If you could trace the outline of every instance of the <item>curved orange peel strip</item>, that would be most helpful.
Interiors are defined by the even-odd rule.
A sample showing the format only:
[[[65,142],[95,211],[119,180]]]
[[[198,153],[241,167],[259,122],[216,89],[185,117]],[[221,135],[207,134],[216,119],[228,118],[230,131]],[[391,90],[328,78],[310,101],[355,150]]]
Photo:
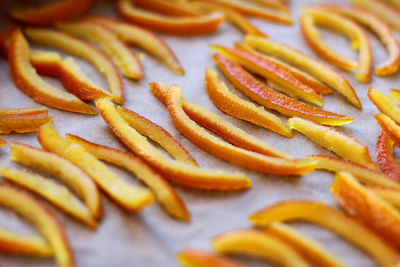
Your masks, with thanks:
[[[41,50],[37,50],[31,49],[30,52],[30,61],[31,65],[35,68],[38,74],[48,76],[54,77],[58,77],[61,75],[62,67],[62,59],[60,55],[58,53],[54,52],[45,51]]]
[[[184,70],[180,62],[174,53],[171,49],[161,38],[154,34],[152,32],[138,26],[120,21],[115,20],[107,17],[93,16],[89,16],[84,19],[100,24],[114,32],[119,38],[127,44],[133,45],[137,46],[153,55],[155,57],[162,61],[162,62],[172,70],[180,74],[184,74]]]
[[[13,132],[18,133],[22,133],[33,132],[42,125],[53,120],[52,117],[49,117],[47,108],[42,108],[39,107],[35,108],[10,109],[0,108],[0,134],[9,134]]]
[[[393,102],[391,98],[387,96],[380,91],[372,87],[368,90],[368,96],[372,103],[377,107],[380,112],[386,115],[396,122],[398,124],[400,124],[400,108]]]
[[[315,164],[312,160],[279,158],[270,157],[236,147],[208,133],[207,130],[199,126],[186,115],[182,108],[182,103],[180,97],[181,89],[177,86],[171,86],[168,91],[166,98],[167,107],[175,127],[190,140],[204,150],[217,157],[239,165],[244,167],[262,172],[279,175],[298,175],[308,173],[314,170]]]
[[[190,165],[198,166],[198,163],[196,161],[184,147],[162,127],[154,123],[148,119],[131,110],[127,109],[128,108],[118,106],[117,110],[120,116],[127,122],[129,126],[133,128],[140,133],[140,134],[149,138],[160,145],[162,147],[176,160]]]
[[[400,90],[396,89],[391,89],[390,91],[390,95],[393,101],[397,103],[400,103]]]
[[[6,140],[5,140],[2,138],[0,138],[0,147],[5,145],[7,143]]]
[[[331,12],[320,10],[316,8],[310,8],[303,11],[301,18],[300,16],[301,29],[303,36],[314,51],[323,58],[334,65],[348,71],[357,67],[356,74],[356,78],[359,82],[368,83],[370,82],[373,61],[373,57],[370,43],[367,34],[363,28],[351,20]],[[351,39],[353,49],[359,52],[358,64],[347,58],[342,56],[334,50],[329,47],[320,37],[316,25],[330,29],[342,34]]]
[[[317,161],[317,169],[321,169],[330,171],[335,173],[340,172],[348,172],[352,174],[361,182],[366,184],[378,186],[388,188],[400,188],[400,184],[384,174],[377,171],[351,161],[342,159],[337,157],[322,155],[311,155],[307,157]]]
[[[362,185],[349,173],[341,172],[336,175],[334,183],[330,186],[330,190],[341,206],[345,211],[357,220],[360,221],[375,231],[390,244],[398,249],[400,246],[400,214],[393,206]]]
[[[37,194],[62,211],[93,229],[97,228],[97,223],[86,206],[68,190],[66,186],[60,184],[52,180],[37,174],[23,170],[7,168],[0,168],[0,174],[8,181],[10,181]]]
[[[395,188],[390,188],[374,187],[370,186],[372,187],[368,187],[368,189],[377,195],[381,198],[389,203],[398,209],[400,208],[400,190]]]
[[[204,266],[211,267],[244,267],[244,266],[226,258],[222,256],[216,255],[214,253],[206,252],[201,250],[195,249],[185,249],[178,252],[176,257],[178,261],[182,266],[191,267],[206,267]]]
[[[116,3],[117,11],[122,18],[132,23],[137,24],[158,31],[171,34],[182,35],[189,35],[210,34],[216,31],[224,20],[224,16],[219,14],[213,14],[209,16],[191,17],[171,17],[158,14],[139,9],[136,8],[130,0],[117,0]]]
[[[279,150],[251,135],[227,121],[222,117],[182,97],[181,96],[182,107],[185,112],[192,120],[213,132],[230,143],[238,147],[265,155],[269,156],[285,158],[293,158],[290,154]],[[165,83],[149,83],[150,90],[163,104],[166,104],[166,97],[168,89],[168,85]]]
[[[260,5],[277,9],[285,12],[290,13],[290,11],[289,9],[282,0],[251,0],[249,1]]]
[[[93,4],[94,4],[95,0],[60,0],[54,3],[48,4],[42,7],[12,12],[11,14],[13,18],[24,23],[35,25],[50,25],[58,21],[75,19],[75,18],[79,17],[88,11]]]
[[[31,195],[23,191],[9,185],[1,184],[0,187],[0,205],[4,206],[13,210],[20,214],[23,217],[35,225],[49,244],[53,252],[59,267],[75,267],[75,262],[74,255],[71,249],[69,242],[62,225],[53,212]]]
[[[376,146],[376,154],[378,163],[383,173],[384,173],[393,180],[400,183],[400,165],[394,157],[393,153],[393,149],[394,143],[388,136],[385,131],[381,131],[378,138]]]
[[[386,133],[395,143],[399,148],[400,146],[400,126],[394,121],[391,118],[384,114],[374,114],[374,118],[376,119],[378,123],[381,127]]]
[[[92,63],[100,73],[102,73],[106,78],[115,101],[120,104],[123,104],[124,100],[124,88],[121,77],[116,66],[113,63],[103,52],[86,42],[69,35],[56,30],[35,28],[26,28],[24,32],[30,40],[38,44],[54,47],[81,58]]]
[[[135,186],[127,183],[118,178],[116,174],[111,171],[106,165],[99,161],[92,155],[79,145],[70,142],[61,137],[53,127],[51,124],[46,124],[39,129],[37,134],[38,140],[41,145],[45,150],[53,152],[67,159],[79,167],[88,174],[101,189],[116,203],[127,211],[136,212],[142,209],[153,202],[153,196],[151,192],[145,188],[140,186]]]
[[[382,62],[377,65],[374,70],[377,75],[384,76],[390,75],[395,73],[399,70],[400,64],[400,48],[399,44],[389,26],[383,21],[378,17],[372,13],[365,11],[361,9],[344,5],[320,4],[318,8],[339,14],[350,18],[356,22],[362,24],[368,28],[379,38],[382,43],[386,48],[388,54],[388,58]]]
[[[103,212],[100,193],[96,185],[88,175],[81,169],[69,161],[55,154],[17,142],[11,143],[10,157],[12,160],[47,173],[51,175],[67,185],[83,200],[91,213],[96,219],[101,219]]]
[[[288,201],[281,202],[251,214],[249,218],[251,222],[260,227],[265,227],[274,222],[303,221],[317,224],[330,230],[357,246],[373,257],[381,266],[389,267],[398,265],[400,259],[398,253],[390,245],[385,242],[373,231],[337,210],[331,207],[325,205],[319,202],[305,201]]]
[[[293,137],[293,133],[282,121],[278,116],[263,109],[262,107],[258,107],[251,102],[240,98],[228,89],[224,83],[219,81],[217,72],[206,68],[205,75],[205,83],[207,92],[209,97],[216,107],[225,113],[235,118],[247,121],[275,132],[286,137]]]
[[[138,57],[125,43],[118,39],[117,35],[107,28],[103,26],[83,19],[75,22],[65,22],[57,23],[56,27],[62,31],[69,34],[86,39],[87,40],[96,43],[109,55],[125,77],[133,79],[141,79],[143,75],[142,65]]]
[[[189,8],[186,8],[185,6],[178,3],[174,3],[173,1],[165,0],[132,0],[135,6],[161,14],[170,16],[183,17],[197,17],[202,15],[198,13]]]
[[[17,28],[12,32],[8,59],[12,78],[17,87],[23,92],[29,96],[35,101],[55,108],[79,113],[90,114],[96,114],[96,111],[91,107],[73,95],[54,87],[44,81],[36,72],[30,63],[30,50],[28,44],[20,30]]]
[[[225,190],[241,190],[251,187],[251,182],[243,173],[229,173],[204,169],[176,161],[166,156],[160,151],[150,144],[147,139],[130,126],[119,114],[113,103],[107,99],[98,99],[95,102],[97,108],[104,120],[117,137],[133,152],[144,160],[156,169],[169,180],[182,185],[202,189]]]
[[[332,267],[341,267],[345,266],[342,262],[324,248],[320,243],[309,238],[293,228],[287,225],[277,222],[273,222],[263,230],[268,233],[272,234],[281,239],[295,248],[307,259],[309,260],[317,266]]]
[[[257,53],[241,48],[237,44],[235,49],[229,48],[225,46],[217,45],[212,45],[212,49],[216,52],[233,61],[252,72],[261,76],[273,82],[288,91],[293,95],[304,100],[320,106],[322,105],[322,98],[311,88],[302,83],[283,67],[280,66],[276,61],[272,61],[265,57]]]
[[[86,150],[98,159],[103,160],[107,162],[123,168],[135,175],[148,186],[150,187],[161,204],[164,208],[171,216],[181,220],[186,221],[190,219],[190,214],[181,198],[177,194],[175,190],[169,184],[166,180],[142,160],[129,153],[109,147],[104,146],[93,143],[74,135],[67,134],[66,139],[71,142],[81,145]]]
[[[357,140],[339,131],[332,127],[324,126],[315,123],[301,118],[294,117],[288,120],[288,124],[290,128],[298,131],[303,134],[317,144],[333,152],[339,156],[370,168],[376,170],[377,166],[372,160],[369,153],[368,147]]]
[[[268,55],[279,59],[313,76],[328,85],[347,98],[349,102],[359,108],[363,107],[356,93],[348,81],[340,74],[325,64],[309,57],[296,50],[284,45],[265,38],[249,35],[244,38],[244,43],[257,50]]]
[[[264,84],[260,82],[237,64],[217,54],[214,56],[214,60],[218,67],[225,75],[235,87],[251,99],[267,108],[276,110],[282,114],[290,117],[295,116],[301,117],[318,123],[330,125],[343,125],[352,121],[353,117],[334,113],[303,103],[273,90]]]
[[[239,230],[231,232],[225,233],[217,236],[212,239],[212,247],[219,253],[235,255],[233,254],[242,254],[256,257],[275,264],[279,266],[294,267],[308,267],[312,266],[302,257],[303,256],[291,246],[285,242],[271,234],[257,230]]]

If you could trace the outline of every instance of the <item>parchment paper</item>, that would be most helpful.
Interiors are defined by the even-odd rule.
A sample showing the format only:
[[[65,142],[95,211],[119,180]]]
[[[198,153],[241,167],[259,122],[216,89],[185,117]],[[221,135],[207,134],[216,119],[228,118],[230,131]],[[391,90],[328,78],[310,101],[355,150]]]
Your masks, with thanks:
[[[226,22],[214,35],[189,37],[162,36],[175,52],[186,70],[186,76],[178,76],[149,55],[143,59],[144,77],[139,83],[124,79],[126,90],[126,106],[164,127],[186,147],[203,167],[244,172],[251,178],[253,189],[244,192],[228,193],[205,192],[175,186],[193,216],[189,223],[182,223],[172,219],[155,203],[138,214],[126,214],[104,197],[103,200],[105,215],[97,230],[92,231],[57,211],[58,216],[64,224],[79,266],[84,267],[134,266],[138,267],[159,266],[178,266],[174,254],[181,249],[191,247],[211,250],[210,239],[217,234],[232,230],[251,227],[247,218],[249,214],[265,206],[289,199],[306,199],[320,201],[330,205],[338,206],[328,189],[333,177],[331,173],[319,171],[296,178],[271,176],[248,170],[219,159],[203,151],[184,137],[175,129],[165,108],[150,92],[147,85],[151,81],[164,81],[182,86],[183,96],[217,113],[250,133],[284,151],[290,152],[298,158],[311,154],[331,154],[297,132],[293,139],[284,138],[263,128],[224,115],[209,100],[203,82],[205,67],[215,68],[208,45],[214,43],[232,46],[235,41],[241,41],[243,34]],[[364,106],[362,112],[358,110],[337,93],[324,97],[324,109],[354,116],[354,123],[338,128],[369,146],[371,157],[375,160],[375,146],[379,128],[372,115],[378,111],[367,98],[367,87],[373,86],[388,94],[390,88],[398,88],[398,75],[384,79],[373,76],[371,84],[360,84],[354,78],[354,74],[340,71],[355,88]],[[72,133],[105,145],[125,149],[104,123],[100,116],[81,115],[49,108],[49,114],[55,118],[55,127],[61,134]],[[296,228],[322,243],[326,248],[339,257],[349,266],[371,267],[376,265],[369,257],[348,243],[327,231],[312,225],[300,223],[290,223]],[[294,14],[295,24],[290,27],[254,19],[253,21],[274,40],[287,44],[312,57],[318,58],[308,47],[301,36],[297,19],[301,8],[307,4],[327,1],[292,0],[290,7]],[[11,80],[7,63],[4,59],[0,59],[0,106],[10,108],[39,106],[18,90]],[[55,266],[55,261],[0,254],[0,265],[8,267],[44,267]],[[9,161],[9,150],[11,141],[18,141],[39,147],[35,134],[2,136],[9,143],[0,149],[0,166],[24,167]],[[24,233],[34,231],[31,226],[11,211],[2,208],[0,215],[0,225]],[[343,54],[356,59],[357,55],[350,50],[348,40],[336,34],[322,31],[323,38]],[[26,1],[1,1],[1,30],[11,25],[6,16],[8,9],[26,6]],[[104,79],[89,63],[77,59],[84,72],[98,83],[108,88]],[[111,1],[99,1],[91,12],[115,16]],[[386,56],[385,50],[373,36],[372,43],[375,62],[381,62]],[[244,257],[237,257],[237,259],[252,266],[270,266],[264,262]],[[125,171],[111,167],[128,181],[136,180]],[[50,82],[62,88],[58,80],[46,79]],[[348,1],[333,1],[338,4]]]

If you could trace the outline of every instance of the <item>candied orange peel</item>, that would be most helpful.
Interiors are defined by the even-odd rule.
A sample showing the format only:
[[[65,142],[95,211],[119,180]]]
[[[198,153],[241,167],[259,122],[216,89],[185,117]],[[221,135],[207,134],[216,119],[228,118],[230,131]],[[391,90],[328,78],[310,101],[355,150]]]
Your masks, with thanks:
[[[47,108],[35,107],[37,108],[30,108],[12,109],[0,108],[0,134],[9,134],[13,132],[18,133],[23,133],[34,132],[39,127],[44,124],[53,120],[52,117],[48,116],[48,112]]]
[[[390,138],[390,139],[394,141],[397,146],[400,147],[400,126],[393,120],[388,116],[384,114],[380,113],[381,114],[374,114],[374,117],[378,123],[385,132]]]
[[[2,138],[0,138],[0,147],[5,145],[7,143],[6,140],[5,140]]]
[[[244,38],[244,43],[256,50],[268,55],[279,59],[311,75],[328,85],[347,98],[350,103],[359,108],[363,107],[355,91],[348,81],[340,74],[325,64],[309,57],[296,50],[284,45],[266,38],[248,35]]]
[[[191,9],[186,7],[179,2],[177,3],[173,2],[175,1],[163,0],[132,0],[135,6],[161,14],[166,15],[180,17],[191,17],[202,16],[199,13]]]
[[[209,97],[216,107],[225,113],[233,117],[247,121],[275,132],[286,137],[293,137],[293,133],[282,121],[278,116],[265,110],[261,107],[258,107],[251,102],[240,98],[228,89],[225,83],[219,81],[217,72],[206,68],[205,75],[205,85]]]
[[[265,155],[269,156],[287,158],[293,158],[290,154],[279,150],[251,135],[227,121],[222,117],[182,97],[181,96],[182,107],[184,111],[192,120],[213,132],[230,143],[238,147]],[[148,83],[152,93],[164,104],[166,104],[166,97],[168,89],[168,84],[159,82],[157,83]]]
[[[107,99],[98,99],[95,102],[97,108],[104,120],[117,137],[133,152],[140,157],[157,170],[168,179],[176,183],[190,187],[201,189],[220,190],[242,190],[251,187],[251,183],[247,176],[241,173],[229,173],[205,169],[179,162],[172,159],[166,156],[160,151],[151,145],[147,139],[130,126],[121,116],[112,102]]]
[[[129,153],[109,147],[96,144],[74,135],[67,134],[66,139],[71,142],[81,145],[86,150],[100,160],[103,160],[107,162],[123,168],[135,175],[148,186],[152,190],[162,206],[171,216],[181,220],[186,221],[190,219],[190,215],[183,201],[165,179],[149,166],[142,160]]]
[[[393,149],[394,143],[388,136],[385,131],[381,131],[378,138],[376,146],[376,154],[378,163],[381,169],[385,174],[396,182],[400,183],[400,165],[395,159],[393,153]]]
[[[377,107],[380,112],[386,115],[396,122],[398,124],[400,124],[400,109],[392,100],[392,99],[380,91],[372,87],[368,90],[368,96],[372,103]]]
[[[352,121],[353,117],[334,113],[303,103],[273,90],[266,85],[262,83],[234,62],[217,54],[213,56],[215,62],[218,67],[225,75],[235,87],[251,99],[267,108],[275,110],[284,115],[290,117],[295,116],[300,117],[319,123],[329,125],[343,125]]]
[[[185,249],[178,252],[176,257],[179,262],[182,266],[191,267],[199,267],[203,266],[212,267],[245,267],[240,264],[226,258],[222,256],[216,255],[216,254],[196,249],[192,249],[188,248],[190,249]]]
[[[369,153],[368,147],[357,140],[335,129],[336,128],[320,125],[315,123],[301,118],[294,117],[288,120],[289,127],[300,132],[317,144],[329,150],[342,157],[375,170],[377,169],[376,164],[372,160]]]
[[[319,202],[305,201],[288,201],[278,203],[274,205],[263,209],[251,214],[249,218],[251,222],[260,227],[267,227],[270,223],[275,222],[303,221],[317,224],[330,230],[357,246],[369,254],[382,266],[388,267],[397,265],[400,259],[397,251],[384,241],[374,232],[362,224],[331,207]]]

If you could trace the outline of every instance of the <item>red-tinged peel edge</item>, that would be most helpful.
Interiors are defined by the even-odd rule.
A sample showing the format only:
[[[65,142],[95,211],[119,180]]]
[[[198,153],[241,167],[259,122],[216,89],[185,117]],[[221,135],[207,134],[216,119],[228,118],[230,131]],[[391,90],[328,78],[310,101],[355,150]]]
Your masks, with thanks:
[[[393,149],[394,143],[388,136],[385,131],[381,131],[378,138],[376,146],[376,154],[379,166],[386,175],[395,181],[400,183],[400,165],[395,159],[393,153]]]

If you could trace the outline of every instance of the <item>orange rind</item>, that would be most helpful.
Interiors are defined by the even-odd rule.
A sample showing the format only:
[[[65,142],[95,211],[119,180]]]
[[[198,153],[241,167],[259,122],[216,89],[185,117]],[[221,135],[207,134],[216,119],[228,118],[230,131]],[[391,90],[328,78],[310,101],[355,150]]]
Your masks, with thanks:
[[[226,258],[222,256],[216,255],[216,254],[196,249],[185,249],[178,252],[176,257],[178,261],[182,266],[189,267],[201,267],[205,266],[210,267],[244,267],[244,266]]]
[[[5,140],[2,138],[0,138],[0,147],[5,145],[7,143],[6,140]]]
[[[308,267],[312,266],[302,257],[302,255],[291,246],[285,242],[271,234],[257,230],[239,230],[231,232],[225,233],[217,236],[212,239],[212,246],[218,253],[234,255],[239,254],[253,256],[275,264],[279,266],[294,267]]]
[[[279,59],[311,75],[334,89],[348,99],[348,101],[358,108],[363,107],[355,91],[348,81],[340,74],[325,64],[309,57],[296,50],[284,45],[266,38],[248,35],[244,38],[244,43],[256,50],[268,55]]]
[[[38,141],[45,150],[58,154],[58,155],[67,159],[79,167],[88,174],[99,187],[116,203],[121,207],[128,211],[135,212],[139,211],[153,202],[153,196],[151,192],[145,188],[140,186],[135,186],[127,183],[118,178],[116,174],[111,171],[106,165],[99,161],[92,155],[79,145],[70,142],[66,140],[58,134],[51,124],[44,124],[37,132]]]
[[[172,182],[187,186],[200,189],[219,190],[225,191],[228,190],[242,190],[251,187],[251,183],[247,177],[241,173],[229,173],[204,169],[173,160],[151,145],[147,139],[130,126],[121,116],[112,102],[107,99],[98,99],[95,102],[97,108],[104,120],[117,137],[133,152],[140,157],[157,170],[164,176]]]
[[[244,48],[237,43],[235,49],[229,48],[225,46],[217,45],[212,45],[212,49],[216,52],[242,66],[252,72],[263,77],[268,80],[273,82],[282,88],[285,88],[290,94],[309,102],[321,106],[322,104],[322,98],[311,88],[302,83],[283,67],[280,66],[276,61],[272,61],[262,55]]]
[[[11,143],[10,158],[14,161],[39,170],[49,174],[61,181],[74,191],[85,203],[92,215],[97,219],[101,219],[103,213],[100,194],[96,185],[88,175],[81,169],[69,161],[55,154],[17,142]]]
[[[183,5],[179,3],[174,3],[174,1],[164,0],[132,0],[135,6],[144,9],[157,13],[169,16],[184,17],[194,17],[200,16],[202,15],[197,12],[193,11],[192,9],[188,8]]]
[[[133,79],[141,79],[143,75],[142,65],[139,59],[135,53],[109,29],[99,24],[82,19],[82,20],[74,22],[65,22],[57,23],[56,27],[62,31],[77,37],[83,38],[97,44],[109,55],[125,77]]]
[[[318,55],[334,65],[344,70],[349,71],[357,68],[356,73],[356,78],[359,82],[368,83],[370,82],[373,60],[372,52],[370,42],[366,33],[363,28],[351,20],[331,12],[316,8],[310,8],[303,10],[300,19],[301,31],[305,39],[309,45]],[[343,34],[351,40],[353,49],[359,52],[359,60],[358,64],[352,60],[339,54],[324,42],[319,35],[316,26],[320,26],[337,32]]]
[[[259,104],[267,108],[275,110],[284,115],[290,117],[295,116],[300,117],[319,123],[329,125],[343,125],[352,121],[352,117],[338,114],[327,111],[321,109],[301,102],[273,90],[259,81],[249,73],[242,68],[237,64],[225,58],[218,54],[214,55],[214,60],[219,69],[221,70],[234,86],[248,97]]]
[[[389,117],[398,124],[400,124],[400,108],[393,102],[391,98],[387,96],[380,91],[372,87],[368,90],[368,96],[371,102],[377,107],[380,112],[388,116]]]
[[[186,115],[182,108],[181,93],[180,87],[172,85],[168,90],[166,98],[166,103],[172,120],[176,128],[185,136],[194,143],[204,150],[217,157],[241,166],[258,171],[271,174],[282,175],[297,175],[309,173],[314,170],[315,164],[312,160],[279,158],[270,157],[236,147],[208,133],[207,130],[199,126]]]
[[[129,153],[109,147],[104,146],[93,143],[74,135],[67,134],[66,139],[71,142],[81,145],[86,150],[97,158],[125,169],[135,175],[152,190],[155,196],[168,214],[180,220],[185,221],[190,220],[190,215],[183,201],[165,179],[149,166],[142,160]]]
[[[399,210],[400,207],[400,190],[396,188],[391,188],[373,187],[368,187],[368,189],[377,195],[381,198],[389,203]]]
[[[24,32],[31,41],[38,44],[54,47],[81,58],[92,63],[100,73],[101,73],[105,76],[107,80],[114,99],[118,104],[123,104],[124,100],[124,88],[121,77],[116,66],[113,63],[103,52],[86,42],[69,35],[56,30],[36,28],[26,28]]]
[[[39,230],[48,243],[54,254],[54,256],[59,267],[75,267],[75,262],[74,255],[71,249],[69,242],[62,225],[53,212],[31,195],[23,191],[8,185],[2,184],[0,186],[0,205],[12,209],[29,221]]]
[[[216,13],[207,16],[185,17],[173,17],[155,13],[136,8],[130,0],[116,0],[116,7],[119,14],[122,18],[131,23],[137,24],[160,32],[178,35],[197,35],[214,33],[219,27],[224,20],[224,15]]]
[[[0,108],[0,133],[3,134],[18,133],[22,133],[35,132],[37,128],[44,124],[53,120],[52,117],[48,116],[48,112],[47,108],[36,107],[38,108],[7,109],[5,108]]]
[[[375,231],[390,244],[398,249],[400,246],[400,214],[393,206],[365,187],[360,184],[350,173],[343,172],[336,174],[334,183],[330,186],[330,190],[341,206],[352,217],[368,226]]]
[[[206,68],[205,75],[205,85],[209,97],[216,107],[225,113],[235,118],[247,121],[275,132],[286,137],[293,137],[293,133],[282,121],[279,117],[265,110],[246,100],[240,98],[228,89],[225,83],[219,81],[217,72]]]
[[[11,38],[8,56],[8,61],[10,68],[11,75],[17,87],[23,92],[29,96],[35,101],[51,107],[74,112],[86,114],[96,114],[96,111],[91,107],[73,95],[65,92],[45,82],[36,72],[30,62],[30,51],[29,46],[20,29],[16,28],[12,33]]]
[[[264,6],[268,7],[273,8],[284,11],[285,12],[290,13],[290,11],[289,9],[284,2],[284,0],[251,0],[249,1],[263,6]]]
[[[37,73],[41,75],[53,77],[59,77],[61,74],[62,70],[62,59],[61,57],[58,53],[47,51],[30,49],[30,61],[31,65],[35,68]]]
[[[374,114],[374,117],[378,123],[385,132],[394,143],[399,147],[400,147],[400,127],[396,122],[386,115],[384,114]]]
[[[393,101],[397,103],[400,103],[400,90],[396,89],[391,89],[390,91],[390,95]]]
[[[397,265],[400,259],[397,251],[384,241],[374,232],[362,224],[331,207],[325,205],[319,202],[305,201],[288,201],[282,202],[258,211],[250,215],[250,221],[260,227],[267,227],[270,223],[275,222],[303,221],[317,224],[332,231],[360,248],[370,255],[382,266],[388,267]]]
[[[388,136],[385,131],[381,131],[378,138],[376,146],[376,154],[378,163],[383,173],[384,173],[393,180],[400,183],[400,165],[395,159],[393,153],[393,149],[394,143]]]
[[[33,8],[25,10],[11,12],[11,16],[15,19],[26,24],[37,25],[50,25],[58,21],[68,20],[75,19],[81,16],[87,12],[93,4],[94,4],[95,0],[59,0],[59,1],[49,4],[43,6],[38,8]]]
[[[265,155],[269,156],[285,158],[293,158],[290,154],[279,150],[251,135],[227,121],[222,117],[182,97],[181,96],[182,108],[189,117],[191,119],[202,126],[213,132],[230,143],[238,147]],[[166,97],[168,89],[168,85],[165,83],[150,83],[149,86],[153,94],[164,104],[166,104]]]

